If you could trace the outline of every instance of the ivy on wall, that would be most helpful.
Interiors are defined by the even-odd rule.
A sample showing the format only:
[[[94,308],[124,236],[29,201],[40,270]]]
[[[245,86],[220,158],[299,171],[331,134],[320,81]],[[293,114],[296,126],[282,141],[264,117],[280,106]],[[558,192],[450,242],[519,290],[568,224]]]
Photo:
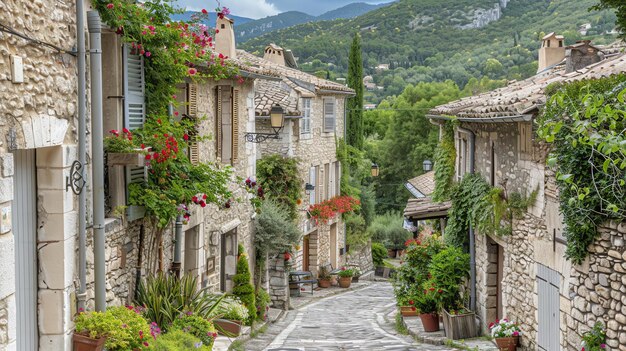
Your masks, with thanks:
[[[274,201],[285,208],[288,212],[291,219],[295,220],[298,216],[298,206],[301,201],[302,191],[303,185],[298,173],[298,159],[285,157],[277,154],[266,156],[257,161],[257,175],[259,183],[262,184],[266,197]]]
[[[457,122],[455,121],[446,121],[443,125],[443,134],[435,151],[434,157],[435,187],[432,197],[433,200],[439,202],[449,200],[454,184],[456,152],[454,134],[454,127]]]
[[[545,91],[550,97],[539,120],[538,136],[553,146],[553,151],[548,160],[548,164],[555,168],[560,200],[560,208],[564,218],[567,243],[566,256],[575,263],[581,263],[588,254],[588,247],[598,236],[598,226],[609,220],[626,221],[626,75],[622,74],[607,78],[576,82],[565,85],[552,85]]]

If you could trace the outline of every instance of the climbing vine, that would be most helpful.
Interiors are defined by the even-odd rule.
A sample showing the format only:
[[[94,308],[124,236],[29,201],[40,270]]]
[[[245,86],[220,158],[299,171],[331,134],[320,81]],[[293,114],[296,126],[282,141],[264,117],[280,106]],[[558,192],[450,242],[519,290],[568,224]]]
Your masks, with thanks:
[[[266,197],[274,201],[288,211],[290,218],[294,220],[298,217],[298,205],[302,202],[301,198],[303,185],[299,176],[298,169],[298,160],[295,158],[284,157],[277,154],[266,156],[257,161],[257,174],[259,183],[263,184],[263,188]]]
[[[507,193],[506,189],[499,187],[491,187],[480,174],[468,174],[452,189],[452,206],[449,212],[449,218],[444,237],[447,243],[458,247],[469,248],[468,233],[470,227],[475,228],[480,234],[502,236],[512,234],[513,219],[522,217],[527,208],[535,202],[538,192],[537,188],[527,196],[515,192]]]
[[[566,256],[576,263],[581,263],[587,255],[589,246],[598,236],[598,226],[609,220],[626,221],[626,75],[621,74],[607,78],[576,82],[564,85],[554,85],[547,88],[549,98],[541,117],[538,121],[538,136],[553,146],[553,151],[548,160],[548,164],[556,169],[556,176],[560,199],[560,208],[564,218],[567,243]]]
[[[457,121],[446,121],[443,127],[443,134],[434,155],[434,167],[435,189],[432,195],[432,199],[435,201],[445,201],[449,199],[454,183],[456,151],[454,139],[454,126]]]

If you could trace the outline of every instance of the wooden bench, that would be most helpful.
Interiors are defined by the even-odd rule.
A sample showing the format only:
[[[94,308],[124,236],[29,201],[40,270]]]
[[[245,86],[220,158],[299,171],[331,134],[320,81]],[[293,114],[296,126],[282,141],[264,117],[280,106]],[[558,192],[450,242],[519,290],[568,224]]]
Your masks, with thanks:
[[[318,280],[313,278],[313,274],[308,271],[294,271],[289,273],[289,285],[294,284],[299,287],[305,284],[311,284],[311,294],[313,295],[314,284],[317,284]]]

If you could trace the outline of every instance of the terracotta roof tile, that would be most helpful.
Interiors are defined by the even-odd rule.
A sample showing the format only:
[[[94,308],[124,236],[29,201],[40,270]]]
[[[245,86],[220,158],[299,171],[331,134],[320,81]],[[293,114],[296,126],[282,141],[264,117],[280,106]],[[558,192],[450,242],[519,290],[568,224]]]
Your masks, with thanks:
[[[429,196],[433,193],[435,188],[434,171],[431,171],[407,181],[409,183],[425,196]]]
[[[420,198],[416,199],[409,199],[406,207],[404,211],[404,217],[411,219],[430,219],[439,218],[447,216],[447,213],[451,206],[451,202],[447,202],[437,203],[433,202],[430,198]]]

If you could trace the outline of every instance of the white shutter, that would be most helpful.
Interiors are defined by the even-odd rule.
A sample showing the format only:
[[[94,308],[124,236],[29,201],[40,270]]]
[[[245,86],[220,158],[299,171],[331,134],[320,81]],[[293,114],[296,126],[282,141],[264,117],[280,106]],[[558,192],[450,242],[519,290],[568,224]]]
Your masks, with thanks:
[[[337,161],[336,163],[335,161],[335,195],[337,196],[341,195],[341,162]]]
[[[330,182],[331,184],[330,168],[330,164],[328,163],[324,165],[324,184],[323,182],[324,188],[324,200],[327,200],[331,198],[330,189],[331,189]]]
[[[142,56],[131,54],[128,45],[124,45],[123,51],[124,81],[124,126],[131,131],[144,126],[146,112],[145,97],[145,89],[144,62]],[[133,183],[140,183],[145,181],[146,175],[146,167],[126,167],[126,185]]]
[[[310,134],[311,130],[311,98],[303,98],[302,101],[302,113],[303,115],[301,121],[301,134]]]
[[[309,171],[309,184],[316,186],[316,169],[315,167],[311,167]],[[316,203],[316,191],[314,190],[309,192],[309,204],[312,205]]]
[[[334,132],[335,128],[335,98],[324,98],[323,100],[324,108],[323,106],[324,118],[324,132]]]

